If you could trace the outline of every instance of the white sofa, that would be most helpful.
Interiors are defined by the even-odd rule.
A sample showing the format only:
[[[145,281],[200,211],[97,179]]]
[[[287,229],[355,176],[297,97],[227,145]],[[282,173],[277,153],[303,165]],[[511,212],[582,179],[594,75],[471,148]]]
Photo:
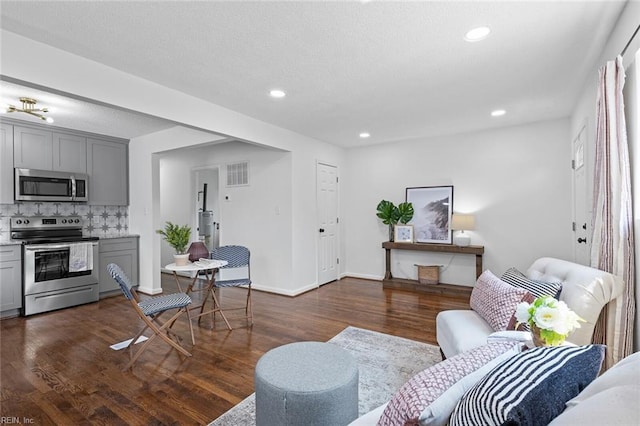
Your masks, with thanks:
[[[575,398],[568,403],[564,412],[553,421],[553,425],[598,424],[633,424],[640,415],[640,409],[637,403],[640,398],[640,353],[635,353],[596,379]],[[603,307],[622,293],[623,285],[621,279],[609,273],[585,266],[558,259],[545,257],[536,260],[525,273],[528,278],[550,282],[560,281],[563,285],[560,298],[586,322],[569,336],[568,341],[578,345],[585,345],[591,343],[595,324]],[[488,336],[495,332],[481,316],[472,310],[452,310],[441,312],[437,317],[437,339],[444,356],[449,358],[461,353],[486,344]],[[387,404],[385,404],[353,421],[349,426],[367,426],[376,425]],[[606,423],[614,419],[618,420],[613,423]],[[588,404],[581,403],[589,400]]]
[[[542,281],[563,283],[560,298],[585,321],[580,328],[575,330],[567,339],[571,343],[582,345],[591,343],[595,325],[602,309],[609,302],[622,294],[623,284],[620,278],[606,272],[586,266],[558,259],[546,257],[536,260],[524,274],[529,278]],[[436,319],[436,327],[437,341],[443,354],[447,358],[487,343],[487,337],[495,331],[489,325],[479,314],[472,310],[450,310],[440,312]]]

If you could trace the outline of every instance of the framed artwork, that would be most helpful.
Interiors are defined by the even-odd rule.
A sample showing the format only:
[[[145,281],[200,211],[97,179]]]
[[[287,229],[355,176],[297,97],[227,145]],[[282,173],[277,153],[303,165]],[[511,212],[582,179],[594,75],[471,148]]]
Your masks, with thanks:
[[[420,243],[429,243],[452,244],[452,235],[450,223],[453,210],[453,186],[434,186],[430,187],[412,187],[406,188],[406,201],[412,203],[414,210],[414,218],[408,223],[414,226],[414,241]]]
[[[394,225],[394,242],[402,242],[413,243],[414,239],[413,230],[414,230],[412,225]]]

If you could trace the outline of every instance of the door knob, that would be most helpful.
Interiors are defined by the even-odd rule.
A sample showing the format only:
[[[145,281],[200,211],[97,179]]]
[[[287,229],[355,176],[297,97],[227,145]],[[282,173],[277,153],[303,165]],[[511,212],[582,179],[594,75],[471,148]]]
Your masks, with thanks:
[[[578,238],[577,241],[579,243],[585,243],[586,245],[587,240],[586,238]]]
[[[324,233],[325,231],[325,229],[324,228],[320,228],[319,231],[320,233]]]

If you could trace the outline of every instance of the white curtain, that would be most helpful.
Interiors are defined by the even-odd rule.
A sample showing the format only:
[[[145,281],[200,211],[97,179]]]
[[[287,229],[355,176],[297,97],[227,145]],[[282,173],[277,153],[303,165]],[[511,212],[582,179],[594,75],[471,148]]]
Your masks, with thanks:
[[[609,367],[624,357],[633,352],[633,330],[635,310],[634,255],[632,204],[629,154],[624,113],[623,90],[625,76],[621,55],[614,61],[609,61],[599,72],[600,80],[597,98],[594,185],[593,231],[591,253],[591,266],[609,272],[622,278],[624,285],[623,293],[606,307],[596,328],[595,341],[607,344],[607,355],[605,367]]]

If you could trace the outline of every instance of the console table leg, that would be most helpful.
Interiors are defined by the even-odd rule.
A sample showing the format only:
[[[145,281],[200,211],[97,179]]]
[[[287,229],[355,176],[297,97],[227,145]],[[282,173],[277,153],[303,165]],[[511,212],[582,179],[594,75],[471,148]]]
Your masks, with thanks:
[[[385,263],[386,269],[384,279],[388,280],[392,279],[391,268],[391,250],[389,249],[385,249]]]

